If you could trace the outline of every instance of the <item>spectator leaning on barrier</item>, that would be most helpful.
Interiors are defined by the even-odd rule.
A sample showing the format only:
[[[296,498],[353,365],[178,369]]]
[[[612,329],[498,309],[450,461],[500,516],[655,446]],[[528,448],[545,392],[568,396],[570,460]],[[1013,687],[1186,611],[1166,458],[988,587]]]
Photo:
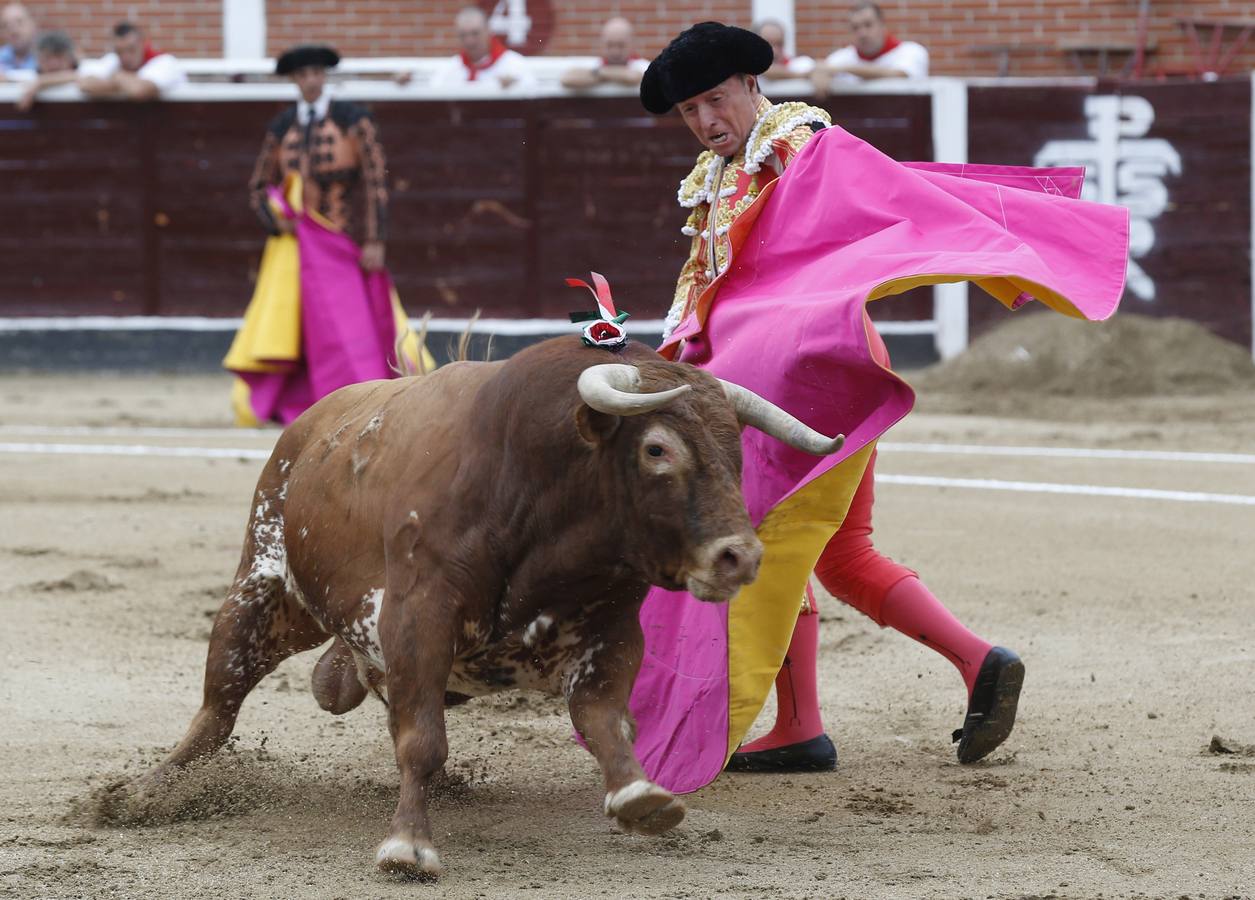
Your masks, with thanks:
[[[765,19],[754,25],[753,30],[771,45],[773,52],[773,62],[769,69],[760,77],[760,81],[766,81],[808,77],[816,67],[814,59],[806,55],[789,56],[785,50],[786,32],[784,24],[774,19]]]
[[[848,20],[855,43],[835,51],[816,67],[811,76],[817,92],[822,96],[831,88],[834,80],[854,82],[887,78],[924,79],[929,75],[929,55],[927,49],[916,42],[900,40],[889,31],[879,4],[867,0],[861,0],[851,7]]]
[[[491,83],[504,89],[515,86],[530,87],[535,81],[527,66],[526,57],[507,48],[500,38],[491,33],[486,15],[478,7],[466,7],[457,14],[455,21],[456,34],[461,50],[447,62],[445,66],[434,75],[433,84],[446,86],[473,83]]]
[[[94,99],[155,100],[187,80],[173,55],[155,50],[139,27],[128,21],[122,21],[112,28],[114,51],[98,60],[86,61],[80,65],[78,85],[84,94]]]
[[[9,3],[0,14],[6,43],[0,47],[0,77],[12,80],[21,80],[25,77],[32,77],[36,70],[37,64],[35,48],[36,24],[27,9],[21,3]]]
[[[600,39],[601,57],[599,64],[593,67],[576,67],[565,72],[562,77],[562,86],[575,90],[591,88],[599,84],[615,84],[634,88],[638,86],[650,62],[633,52],[633,26],[625,17],[615,17],[608,20],[603,26]]]
[[[29,81],[16,104],[19,110],[26,111],[32,107],[39,91],[52,86],[71,83],[78,79],[78,63],[73,42],[66,32],[59,30],[53,30],[41,34],[36,42],[36,54],[38,61],[38,68],[34,78]]]

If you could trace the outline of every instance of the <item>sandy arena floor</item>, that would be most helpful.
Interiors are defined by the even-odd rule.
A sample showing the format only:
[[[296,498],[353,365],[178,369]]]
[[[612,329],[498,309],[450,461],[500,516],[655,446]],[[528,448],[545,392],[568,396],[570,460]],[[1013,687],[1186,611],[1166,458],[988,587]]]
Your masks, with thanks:
[[[0,384],[0,650],[8,673],[0,683],[0,895],[17,897],[508,898],[1251,897],[1255,883],[1255,456],[1178,458],[1174,451],[1250,454],[1255,446],[1255,402],[1250,397],[1007,405],[1007,417],[973,416],[962,398],[931,397],[887,438],[878,471],[885,476],[923,476],[924,485],[881,480],[877,510],[878,544],[921,574],[963,620],[1022,654],[1029,670],[1015,734],[988,762],[958,767],[948,737],[965,707],[961,681],[945,659],[831,601],[825,608],[821,665],[825,717],[842,756],[838,773],[806,777],[727,776],[691,797],[682,827],[658,840],[624,836],[606,824],[594,761],[570,741],[564,709],[549,697],[509,694],[449,711],[450,772],[432,812],[447,873],[438,886],[396,882],[375,873],[370,857],[392,811],[397,779],[381,707],[371,702],[339,720],[318,710],[307,689],[313,654],[286,662],[246,703],[233,746],[172,799],[167,822],[128,827],[101,825],[92,799],[102,786],[149,766],[180,737],[198,703],[208,626],[234,569],[258,460],[59,454],[65,444],[268,448],[274,434],[142,430],[226,427],[226,378],[4,377]],[[937,478],[1033,482],[1245,496],[1246,503],[979,489]],[[1021,455],[952,445],[1163,451],[1163,458]],[[1236,753],[1208,750],[1217,735]]]

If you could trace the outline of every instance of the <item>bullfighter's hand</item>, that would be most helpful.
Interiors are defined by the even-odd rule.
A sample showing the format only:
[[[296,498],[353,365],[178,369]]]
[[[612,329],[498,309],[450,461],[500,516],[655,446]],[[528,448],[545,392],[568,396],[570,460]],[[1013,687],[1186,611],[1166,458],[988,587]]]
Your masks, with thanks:
[[[369,241],[364,244],[359,261],[361,268],[366,271],[378,271],[384,267],[385,247],[381,241]]]

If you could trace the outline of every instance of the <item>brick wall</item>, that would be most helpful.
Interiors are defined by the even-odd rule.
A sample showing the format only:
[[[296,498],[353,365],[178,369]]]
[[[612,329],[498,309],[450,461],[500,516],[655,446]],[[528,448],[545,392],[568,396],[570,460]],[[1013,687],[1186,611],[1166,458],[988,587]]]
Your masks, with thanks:
[[[1129,0],[879,0],[891,27],[900,38],[918,40],[930,49],[934,74],[997,75],[996,58],[972,53],[976,46],[1016,43],[1024,46],[1011,54],[1009,75],[1072,74],[1076,71],[1068,55],[1059,49],[1059,42],[1072,39],[1132,43],[1136,40],[1138,2]],[[1180,17],[1227,19],[1252,18],[1255,11],[1253,0],[1151,0],[1150,38],[1157,47],[1148,58],[1147,73],[1192,71],[1192,58],[1189,42],[1176,20]],[[848,43],[844,3],[797,1],[798,51],[817,56],[833,47]],[[1255,40],[1251,40],[1228,71],[1255,69]],[[1088,57],[1089,71],[1095,70],[1096,57]],[[1211,33],[1209,29],[1201,37],[1205,48]]]
[[[976,46],[1012,43],[1021,45],[1011,54],[1010,75],[1072,74],[1075,70],[1058,43],[1074,38],[1131,43],[1136,35],[1136,0],[881,0],[892,28],[901,38],[921,41],[931,49],[936,74],[991,75],[997,72],[997,58],[973,54]],[[299,41],[333,42],[344,55],[444,55],[454,52],[450,22],[465,0],[266,0],[268,50],[272,55]],[[751,0],[528,0],[540,42],[532,50],[552,55],[581,54],[594,49],[600,25],[608,15],[623,14],[635,22],[641,52],[650,56],[687,24],[709,18],[747,25],[751,12]],[[66,27],[88,56],[106,51],[109,27],[116,19],[131,17],[147,26],[155,44],[179,55],[213,57],[222,53],[221,2],[207,0],[28,0],[28,5],[43,27]],[[1252,0],[1153,0],[1150,36],[1157,46],[1149,61],[1148,72],[1181,72],[1191,68],[1190,46],[1176,20],[1178,16],[1236,18],[1252,16]],[[799,51],[818,57],[848,42],[845,0],[796,0]],[[1252,39],[1229,71],[1255,68],[1255,43]],[[490,9],[494,0],[480,0],[480,5]]]
[[[27,0],[26,4],[40,28],[60,28],[66,30],[75,41],[83,58],[103,55],[111,49],[111,29],[118,20],[130,19],[145,27],[155,47],[179,55],[205,57],[221,56],[222,50],[222,4],[216,0]]]

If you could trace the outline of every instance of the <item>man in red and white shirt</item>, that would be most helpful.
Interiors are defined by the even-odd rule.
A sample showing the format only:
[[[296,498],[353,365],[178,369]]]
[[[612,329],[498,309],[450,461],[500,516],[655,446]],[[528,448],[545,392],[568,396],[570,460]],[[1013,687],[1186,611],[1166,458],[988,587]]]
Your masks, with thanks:
[[[98,60],[86,61],[79,66],[78,88],[91,99],[155,100],[186,82],[186,76],[173,55],[155,50],[138,26],[127,21],[116,24],[112,31],[114,51]]]
[[[811,77],[818,93],[822,96],[830,89],[834,81],[856,82],[887,78],[924,79],[929,75],[929,55],[926,48],[914,41],[901,41],[888,30],[881,8],[871,0],[860,0],[851,7],[849,20],[854,43],[831,53],[815,70]]]
[[[479,7],[467,6],[456,15],[455,26],[460,52],[451,58],[433,77],[432,84],[444,86],[464,84],[485,84],[504,89],[515,87],[526,88],[534,85],[535,80],[523,55],[506,47],[502,40],[491,33],[486,15]]]
[[[624,17],[613,17],[604,24],[601,33],[601,57],[596,66],[579,66],[564,72],[561,80],[564,87],[574,90],[588,89],[600,84],[613,84],[636,88],[649,65],[649,61],[634,52],[633,25]]]

